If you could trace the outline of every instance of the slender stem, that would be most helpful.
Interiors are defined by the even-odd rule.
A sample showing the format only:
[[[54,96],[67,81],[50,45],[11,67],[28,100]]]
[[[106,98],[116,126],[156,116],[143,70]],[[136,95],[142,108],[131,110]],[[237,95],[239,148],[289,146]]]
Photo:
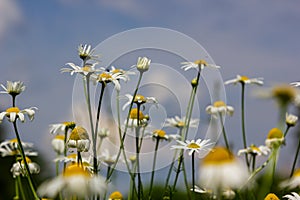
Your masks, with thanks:
[[[183,159],[182,164],[182,168],[184,180],[185,185],[188,197],[188,199],[193,199],[191,198],[190,189],[188,183],[187,176],[185,168],[185,163]]]
[[[156,163],[157,153],[158,148],[160,139],[158,136],[156,139],[155,149],[153,161],[152,171],[150,184],[149,195],[149,199],[152,199],[152,190],[154,178],[155,170]]]
[[[18,184],[22,199],[26,200],[27,199],[24,192],[23,188],[23,184],[21,182],[21,177],[19,176],[17,176],[17,179],[16,177]]]
[[[252,173],[255,169],[256,159],[256,154],[252,154],[252,159],[253,157],[252,162]]]
[[[176,173],[172,189],[172,191],[175,191],[176,185],[178,180],[179,174],[181,170],[181,168],[180,170],[181,164],[183,160],[183,155],[182,151],[184,150],[181,150],[178,162],[178,166],[176,170]]]
[[[195,150],[192,154],[192,191],[195,192]]]
[[[230,152],[230,148],[229,143],[227,138],[224,124],[223,120],[222,116],[223,117],[221,113],[219,113],[220,122],[222,127],[222,131],[224,139],[226,146],[226,147]]]
[[[60,175],[59,174],[59,161],[57,161],[55,162],[56,166],[56,176]],[[57,153],[57,158],[59,155],[59,153]]]
[[[17,178],[13,179],[15,180],[15,195],[13,199],[16,200],[20,199],[19,198],[19,190]]]
[[[33,194],[35,199],[39,199],[39,198],[36,193],[35,188],[33,184],[32,178],[30,172],[24,151],[19,134],[17,127],[16,121],[14,121],[13,124],[14,129],[18,143],[18,147],[20,151],[22,159],[24,163],[26,171],[26,176],[28,180],[30,188]]]
[[[293,165],[290,173],[290,177],[292,177],[294,172],[297,161],[300,148],[300,139],[299,137],[298,144],[295,156],[293,163]]]
[[[139,144],[140,130],[140,106],[142,105],[138,104],[137,105],[137,119],[136,136],[136,153],[137,161],[136,159],[137,164],[137,168],[138,184],[138,199],[143,198],[143,192],[141,176],[140,171],[140,158],[139,160],[140,148],[141,148]]]
[[[64,157],[67,157],[67,138],[68,128],[65,128],[65,132],[64,137],[65,135],[64,140]],[[64,162],[63,167],[63,171],[65,171],[66,166],[66,162]]]
[[[77,151],[77,165],[83,167],[82,161],[81,152],[79,151]]]
[[[273,162],[272,165],[273,163],[272,168],[272,181],[270,186],[272,187],[272,186],[274,182],[275,175],[277,162],[278,155],[279,151],[279,147],[276,147],[273,152],[274,154]]]
[[[247,147],[246,133],[245,126],[245,83],[242,82],[241,85],[242,85],[241,100],[241,117],[242,129],[243,141],[244,149],[248,148]],[[245,158],[248,169],[250,168],[250,164],[249,161],[248,156],[249,155],[245,154]]]
[[[286,136],[291,126],[288,125],[284,133],[284,138],[286,138]]]

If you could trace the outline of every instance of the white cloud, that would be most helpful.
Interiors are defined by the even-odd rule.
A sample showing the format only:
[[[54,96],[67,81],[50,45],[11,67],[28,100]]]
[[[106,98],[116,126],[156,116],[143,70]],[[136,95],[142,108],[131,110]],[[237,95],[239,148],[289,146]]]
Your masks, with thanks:
[[[21,11],[20,10],[15,0],[1,0],[0,13],[0,41],[1,41],[7,32],[14,26],[21,21],[22,17]]]

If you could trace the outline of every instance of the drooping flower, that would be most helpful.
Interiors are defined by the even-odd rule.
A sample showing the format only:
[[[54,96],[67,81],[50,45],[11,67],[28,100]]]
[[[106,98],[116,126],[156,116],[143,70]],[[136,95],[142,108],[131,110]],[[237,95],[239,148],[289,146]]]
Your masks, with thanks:
[[[84,65],[86,66],[81,67],[76,65],[73,63],[66,63],[66,65],[68,65],[72,68],[62,68],[60,71],[63,73],[67,72],[71,74],[72,75],[76,73],[78,73],[84,76],[90,76],[90,75],[95,73],[96,72],[101,71],[97,69],[95,69],[95,65],[99,64],[97,63],[90,64],[88,63]]]
[[[150,66],[151,60],[149,58],[145,57],[138,57],[138,60],[136,65],[135,65],[138,71],[141,73],[148,71]]]
[[[250,84],[263,85],[264,81],[263,83],[263,78],[259,77],[261,78],[251,78],[251,79],[246,76],[236,75],[238,76],[234,79],[229,80],[224,83],[225,85],[230,84],[235,84],[239,83],[244,84]]]
[[[265,141],[266,146],[272,149],[273,148],[275,148],[281,145],[284,141],[284,137],[283,133],[280,129],[276,128],[272,128],[269,132],[267,136],[267,139]]]
[[[298,120],[298,117],[292,114],[290,114],[286,113],[286,125],[290,127],[291,127],[295,126]]]
[[[185,126],[186,121],[186,117],[179,118],[181,117],[177,116],[173,117],[175,118],[167,118],[165,123],[164,126],[169,127],[175,127],[181,129]],[[190,127],[196,128],[198,127],[199,119],[190,119],[189,127],[192,128]]]
[[[121,192],[117,191],[113,191],[115,192],[111,193],[108,200],[123,200],[123,194],[122,196]]]
[[[189,70],[190,69],[194,69],[201,70],[205,68],[206,67],[211,68],[218,69],[221,67],[214,64],[208,64],[205,60],[201,59],[203,60],[197,60],[193,62],[182,62],[183,66],[181,68],[185,71]]]
[[[17,156],[21,155],[21,154],[18,147],[18,143],[16,138],[13,139],[4,141],[0,143],[0,153],[2,157],[9,156]],[[39,154],[35,151],[32,151],[33,143],[30,143],[24,142],[23,141],[21,142],[24,150],[25,155],[28,156],[36,156]]]
[[[260,145],[258,148],[256,145],[252,144],[252,145],[246,148],[247,149],[242,149],[238,151],[238,156],[239,156],[244,153],[253,155],[258,156],[263,156],[261,155],[267,156],[271,151],[272,150],[268,147],[263,145]]]
[[[65,135],[57,135],[52,139],[51,143],[53,148],[55,152],[59,154],[63,154],[65,150]]]
[[[285,195],[284,194],[283,198],[287,198],[289,200],[300,200],[300,195],[299,194],[295,192],[291,192],[291,194]]]
[[[11,169],[11,171],[13,175],[14,178],[21,175],[24,176],[26,176],[27,173],[25,167],[24,161],[22,160],[23,161],[19,161],[15,163],[14,163]],[[38,174],[40,172],[40,168],[38,164],[34,162],[33,162],[27,157],[26,156],[26,161],[28,165],[30,173],[33,174]]]
[[[58,134],[65,133],[66,129],[70,129],[72,130],[76,126],[75,122],[69,121],[68,122],[64,122],[55,124],[51,124],[50,127],[50,133],[53,134]]]
[[[28,108],[23,110],[21,110],[17,107],[10,107],[5,111],[0,113],[0,123],[2,122],[4,117],[6,116],[10,122],[15,122],[18,118],[21,122],[25,122],[25,116],[26,114],[31,121],[34,119],[35,110],[37,110],[37,108],[35,107]]]
[[[132,128],[135,127],[139,126],[144,127],[148,125],[148,121],[149,119],[148,115],[144,115],[142,111],[140,109],[139,111],[139,115],[138,113],[138,109],[136,108],[132,108],[134,109],[131,109],[128,121],[129,122],[125,121],[125,126],[128,122],[128,126]],[[139,123],[138,121],[139,119]]]
[[[1,86],[4,90],[5,91],[0,91],[0,93],[5,93],[9,94],[13,96],[17,96],[18,95],[25,90],[25,86],[23,82],[19,81],[11,82],[13,81],[7,81],[7,84],[5,88],[5,86],[1,84]]]
[[[231,116],[232,116],[234,112],[234,108],[231,106],[226,105],[223,101],[217,101],[212,105],[207,106],[206,111],[209,114],[214,115],[212,116],[217,117],[220,115],[218,114],[223,114],[223,115],[227,114]]]
[[[210,145],[211,147],[213,143],[209,143],[210,141],[209,139],[205,140],[197,139],[196,141],[194,140],[186,140],[185,142],[178,140],[177,141],[178,145],[173,145],[172,144],[171,149],[179,149],[188,150],[189,152],[188,154],[191,156],[194,152],[197,153],[198,157],[200,157],[204,155],[206,153],[211,150]]]
[[[280,187],[283,188],[292,189],[296,188],[300,188],[300,169],[298,169],[293,173],[292,177],[287,180],[284,181],[280,183]]]
[[[124,110],[131,104],[132,100],[134,104],[141,105],[147,103],[152,103],[157,104],[158,102],[155,97],[144,97],[143,95],[137,94],[134,99],[133,101],[133,96],[129,94],[124,95],[128,98],[128,101],[123,105],[122,110]]]
[[[42,197],[55,198],[61,192],[65,198],[69,198],[75,196],[79,198],[91,197],[95,195],[101,195],[106,190],[107,186],[104,179],[101,176],[97,175],[92,176],[90,172],[81,167],[76,164],[70,165],[66,167],[65,171],[60,175],[49,181],[42,183],[38,189],[37,193]]]
[[[267,196],[263,199],[266,200],[280,200],[274,193],[271,193],[267,194]]]
[[[70,135],[67,143],[68,147],[72,148],[76,148],[78,152],[86,152],[89,150],[90,144],[89,136],[87,132],[84,128],[80,126],[76,126],[72,131]]]

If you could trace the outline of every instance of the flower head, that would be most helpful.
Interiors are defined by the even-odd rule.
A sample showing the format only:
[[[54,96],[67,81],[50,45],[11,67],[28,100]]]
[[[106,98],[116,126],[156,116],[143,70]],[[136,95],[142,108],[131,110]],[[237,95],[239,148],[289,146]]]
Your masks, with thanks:
[[[84,61],[90,60],[90,59],[94,60],[98,58],[99,57],[98,55],[94,55],[94,49],[91,49],[91,45],[84,44],[86,45],[80,44],[78,47],[78,54],[80,58]]]
[[[18,118],[21,122],[25,122],[25,116],[26,114],[31,121],[34,119],[35,110],[37,110],[37,108],[35,107],[28,108],[23,110],[21,110],[17,107],[10,107],[5,111],[0,113],[0,123],[2,122],[4,117],[6,116],[10,122],[15,122]]]
[[[256,145],[252,144],[251,146],[246,148],[247,149],[242,149],[238,151],[238,155],[240,155],[244,153],[249,154],[256,155],[254,156],[259,156],[264,155],[264,156],[268,155],[271,151],[269,147],[261,145],[258,148]]]
[[[25,86],[23,82],[19,81],[11,82],[13,81],[7,81],[7,84],[5,88],[5,86],[1,84],[1,86],[4,90],[5,91],[0,91],[0,93],[5,93],[9,94],[13,96],[17,96],[18,95],[25,90]]]
[[[72,131],[70,135],[67,143],[68,147],[73,148],[77,148],[77,151],[82,152],[86,152],[88,151],[90,146],[90,142],[89,137],[87,132],[84,128],[80,126],[76,126]]]
[[[111,193],[108,200],[123,200],[123,195],[118,191],[114,191],[116,192]]]
[[[129,122],[125,121],[125,124],[128,124],[129,127],[133,127],[142,126],[144,127],[148,125],[149,117],[148,115],[144,115],[142,111],[140,110],[139,109],[139,113],[137,108],[132,108],[134,109],[131,109],[128,121]],[[139,123],[138,121],[139,119]]]
[[[286,113],[286,125],[290,127],[291,127],[295,126],[298,120],[298,117],[294,115]]]
[[[224,83],[225,85],[230,84],[235,84],[239,83],[244,84],[250,84],[263,85],[264,81],[263,83],[263,78],[251,78],[251,79],[246,76],[244,76],[236,75],[238,76],[234,79],[229,80]]]
[[[17,161],[19,162],[14,163],[11,169],[11,171],[13,175],[14,178],[21,175],[24,176],[26,176],[27,173],[25,169],[25,165],[23,160],[21,161]],[[38,174],[40,172],[40,168],[39,165],[33,162],[27,157],[26,156],[26,161],[28,165],[30,173],[33,174]]]
[[[50,133],[52,134],[56,134],[65,133],[66,130],[71,129],[71,130],[75,128],[76,125],[75,122],[69,121],[65,122],[55,124],[51,124],[50,127]]]
[[[176,140],[180,139],[180,136],[177,134],[165,134],[167,133],[163,130],[159,129],[155,130],[152,133],[152,137],[158,139],[162,139],[170,141],[171,140]]]
[[[223,101],[215,101],[213,105],[209,105],[206,109],[206,112],[209,114],[214,115],[212,116],[216,117],[220,114],[224,114],[223,115],[227,114],[231,116],[232,116],[234,112],[234,108],[231,106],[226,105]]]
[[[145,57],[138,57],[138,60],[136,66],[137,70],[141,73],[148,71],[148,70],[150,66],[151,60],[149,58]]]
[[[280,200],[274,193],[270,193],[263,199],[266,200]]]
[[[183,66],[181,68],[185,71],[189,70],[190,69],[196,69],[201,70],[205,68],[205,67],[218,69],[219,68],[221,67],[213,64],[209,64],[204,60],[197,60],[193,62],[182,62]]]
[[[95,70],[95,65],[99,63],[88,64],[90,63],[85,64],[85,66],[81,67],[76,65],[73,63],[66,63],[66,65],[68,65],[72,68],[62,68],[61,71],[62,73],[67,72],[68,72],[72,75],[76,73],[78,73],[84,76],[90,76],[90,75],[95,73],[96,72],[101,71],[96,69]]]
[[[195,152],[197,153],[198,157],[204,156],[202,155],[211,149],[209,147],[213,144],[208,142],[210,142],[210,140],[209,139],[205,140],[197,139],[196,141],[194,140],[186,140],[185,142],[177,140],[178,145],[175,145],[171,146],[171,149],[179,149],[188,150],[190,156]]]
[[[130,71],[128,71],[118,68],[113,67],[115,66],[111,66],[111,69],[104,68],[100,68],[104,71],[106,71],[111,74],[119,74],[120,77],[117,78],[124,80],[125,82],[130,80],[129,75],[135,75],[136,73],[132,71],[128,70]]]
[[[283,188],[292,189],[296,188],[300,188],[300,169],[296,169],[291,178],[280,183],[280,187]]]
[[[292,102],[295,99],[296,95],[296,90],[292,87],[290,85],[282,84],[283,85],[278,85],[273,87],[271,91],[271,94],[273,98],[277,100],[280,105],[285,105]]]
[[[92,79],[95,81],[105,84],[112,82],[115,86],[116,90],[118,90],[119,91],[121,87],[119,81],[120,80],[122,80],[127,81],[127,80],[126,76],[125,76],[120,73],[113,73],[107,72],[103,72],[99,74],[96,77],[92,76]]]
[[[128,98],[128,101],[123,105],[122,110],[124,110],[131,104],[132,100],[134,104],[141,105],[147,103],[152,103],[157,104],[158,102],[155,97],[146,97],[142,95],[138,94],[136,95],[134,99],[133,100],[133,96],[129,94],[124,95]]]
[[[111,154],[108,149],[103,149],[105,150],[101,151],[100,160],[105,163],[109,166],[110,166],[116,163],[117,159],[117,154],[111,155]]]
[[[175,118],[167,118],[166,121],[165,126],[170,127],[175,127],[181,129],[185,126],[186,121],[186,117],[179,118],[181,117],[177,116],[173,117]],[[189,127],[193,127],[196,128],[198,127],[199,119],[190,119]]]
[[[295,192],[291,192],[291,194],[285,195],[284,194],[283,198],[287,198],[289,200],[300,200],[300,195],[299,194]]]
[[[65,150],[65,135],[56,135],[52,141],[51,143],[54,150],[56,152],[59,154],[63,154]]]
[[[267,147],[271,148],[275,148],[281,145],[284,141],[284,137],[283,133],[280,129],[276,128],[272,128],[269,132],[267,136],[267,139],[265,141]]]
[[[0,153],[2,157],[9,156],[20,156],[21,154],[19,150],[18,143],[17,139],[15,138],[13,139],[4,141],[0,143]],[[30,143],[24,142],[23,141],[21,142],[24,150],[25,155],[28,156],[37,156],[38,154],[37,152],[33,151],[32,152],[33,143]]]

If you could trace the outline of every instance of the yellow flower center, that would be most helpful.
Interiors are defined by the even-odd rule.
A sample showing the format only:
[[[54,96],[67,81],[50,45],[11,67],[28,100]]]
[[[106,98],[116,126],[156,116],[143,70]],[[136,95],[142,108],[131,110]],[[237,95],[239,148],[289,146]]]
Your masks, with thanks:
[[[194,63],[198,65],[202,65],[207,66],[208,65],[206,61],[202,59],[199,60],[194,61]]]
[[[73,129],[76,125],[75,122],[62,122],[64,123],[61,123],[65,125],[67,129],[69,128]]]
[[[200,147],[201,146],[197,144],[193,142],[187,145],[188,148],[196,149],[199,149]]]
[[[27,163],[31,163],[32,162],[30,158],[26,157],[25,158]],[[23,161],[22,159],[21,164],[24,164],[24,160]]]
[[[138,117],[138,109],[137,108],[133,108],[130,112],[130,118],[133,119],[137,119]],[[139,110],[139,120],[145,119],[144,118],[144,113],[143,115],[142,111]]]
[[[19,113],[20,111],[21,110],[17,107],[13,107],[9,108],[5,111],[8,113]]]
[[[70,154],[66,157],[72,159],[76,159],[77,158],[77,154]]]
[[[109,197],[109,200],[122,200],[123,198],[122,194],[118,191],[113,192]]]
[[[110,74],[106,73],[102,73],[98,75],[98,80],[107,80],[112,79],[112,76]]]
[[[269,193],[265,198],[264,200],[281,200],[273,193]]]
[[[227,105],[222,101],[217,101],[215,102],[214,102],[213,106],[216,107],[224,107]]]
[[[300,176],[300,175],[300,168],[296,170],[295,171],[293,174],[294,178],[295,176],[298,177]]]
[[[283,138],[283,134],[281,130],[277,128],[274,128],[270,130],[268,134],[267,139],[282,138]]]
[[[231,152],[226,149],[227,148],[221,147],[215,147],[215,148],[211,150],[203,160],[203,164],[214,164],[214,165],[218,164],[222,164],[234,161],[234,157]]]
[[[296,96],[296,92],[294,88],[289,85],[281,85],[274,87],[272,90],[272,94],[274,98],[278,99],[280,103],[285,104],[291,102]]]
[[[253,145],[250,146],[252,147],[250,147],[253,152],[260,152],[260,150],[257,146]]]
[[[249,80],[250,79],[246,76],[240,76],[240,80],[238,81],[243,82],[245,82]]]
[[[90,176],[89,172],[85,170],[81,167],[76,164],[71,165],[67,166],[63,174],[63,176],[67,177],[79,175],[87,177],[91,177]]]
[[[146,98],[142,95],[137,94],[135,97],[134,102],[135,103],[145,103],[146,102]]]
[[[82,70],[86,72],[90,72],[91,67],[89,65],[85,65],[86,66],[82,67]]]
[[[62,140],[66,139],[65,138],[65,136],[63,135],[57,135],[56,134],[55,139]]]
[[[74,128],[71,133],[69,138],[70,140],[74,140],[78,141],[79,140],[88,139],[88,134],[86,130],[87,129],[82,128],[84,127],[78,126]]]
[[[15,139],[11,139],[10,142],[13,143],[18,143],[18,142],[17,138],[13,138]]]
[[[121,70],[119,69],[116,69],[112,70],[113,75],[114,74],[119,73],[121,73]]]
[[[176,125],[178,127],[184,127],[184,123],[185,124],[183,121],[179,121]]]
[[[165,137],[166,133],[164,130],[156,130],[155,129],[154,134],[157,134],[158,137],[163,138]]]

